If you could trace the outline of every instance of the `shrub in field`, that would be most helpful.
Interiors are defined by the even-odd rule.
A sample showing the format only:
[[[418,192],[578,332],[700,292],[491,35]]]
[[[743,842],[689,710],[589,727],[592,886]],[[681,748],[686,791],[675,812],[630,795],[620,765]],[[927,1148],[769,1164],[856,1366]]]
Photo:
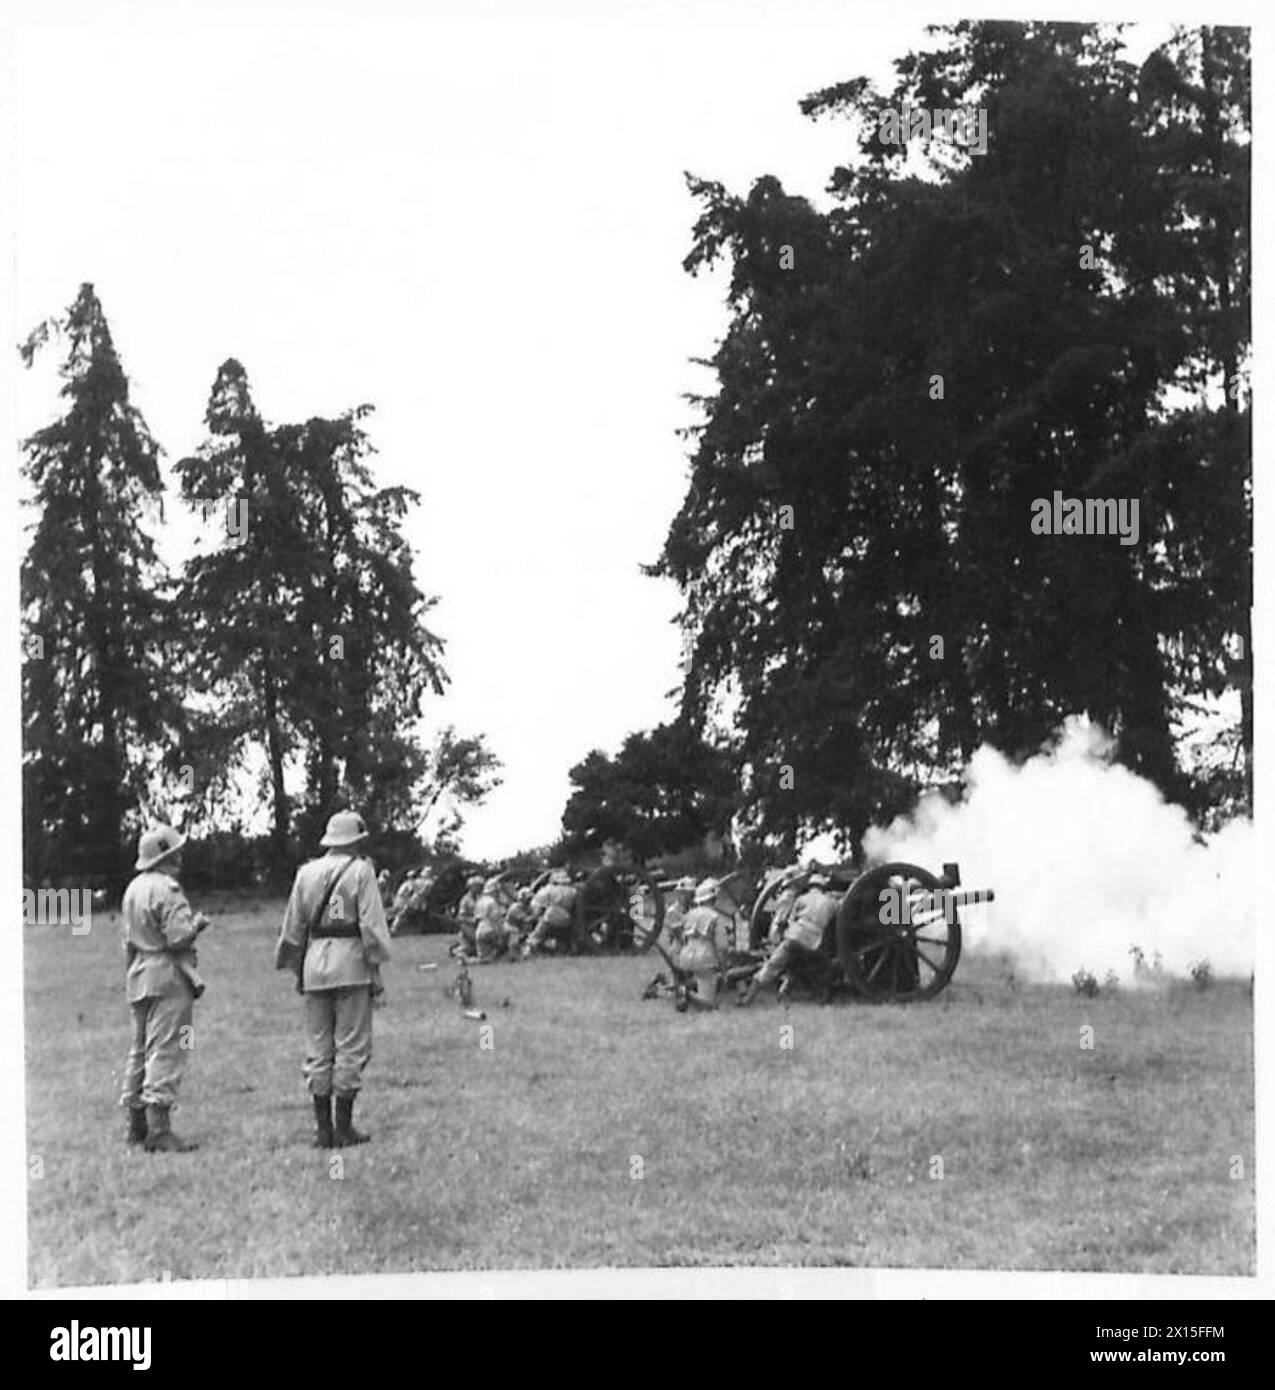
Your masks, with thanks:
[[[1205,958],[1192,963],[1189,967],[1189,974],[1197,989],[1202,990],[1208,989],[1213,984],[1213,975],[1210,962]]]
[[[1102,989],[1109,993],[1113,993],[1117,992],[1119,984],[1119,979],[1113,969],[1108,969],[1104,977],[1102,984]]]
[[[1097,978],[1088,970],[1082,967],[1072,975],[1072,982],[1076,992],[1088,997],[1094,997],[1099,993],[1100,987]]]
[[[1156,951],[1148,965],[1144,951],[1138,945],[1134,944],[1129,948],[1129,953],[1133,960],[1135,978],[1145,982],[1157,982],[1163,980],[1164,974],[1163,962],[1160,952]]]

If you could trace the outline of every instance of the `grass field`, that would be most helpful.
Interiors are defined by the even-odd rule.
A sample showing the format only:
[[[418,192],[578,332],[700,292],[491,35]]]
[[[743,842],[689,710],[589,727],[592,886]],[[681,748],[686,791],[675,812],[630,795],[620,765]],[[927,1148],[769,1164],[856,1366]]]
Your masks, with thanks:
[[[204,939],[199,966],[210,987],[196,1008],[195,1045],[174,1126],[202,1144],[188,1157],[128,1151],[115,1089],[128,1039],[117,919],[99,916],[86,936],[48,925],[25,930],[29,1216],[31,1285],[482,1268],[779,1264],[1251,1275],[1254,1265],[1252,1000],[1247,980],[1082,998],[1068,987],[1022,986],[1002,960],[966,955],[947,993],[928,1005],[778,1004],[772,994],[748,1010],[679,1016],[668,1001],[639,1000],[657,958],[545,960],[473,971],[490,1034],[442,996],[454,973],[442,936],[398,940],[358,1118],[374,1142],[333,1156],[309,1149],[311,1110],[301,1084],[301,1007],[290,978],[270,968],[280,903],[229,904]]]

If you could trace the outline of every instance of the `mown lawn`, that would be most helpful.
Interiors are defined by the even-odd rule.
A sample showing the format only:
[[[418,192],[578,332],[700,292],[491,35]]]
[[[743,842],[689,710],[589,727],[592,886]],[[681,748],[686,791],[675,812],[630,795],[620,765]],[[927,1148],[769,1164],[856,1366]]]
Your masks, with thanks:
[[[1247,981],[1082,998],[1066,987],[1021,986],[1000,960],[967,955],[941,999],[910,1008],[761,1001],[750,1010],[686,1016],[638,996],[659,963],[653,958],[549,960],[476,969],[473,977],[491,1029],[464,1019],[442,990],[454,975],[443,937],[400,939],[388,974],[389,1006],[376,1015],[376,1050],[357,1118],[374,1143],[333,1157],[309,1149],[310,1106],[301,1084],[301,1007],[290,980],[270,967],[280,903],[230,904],[204,939],[199,966],[208,981],[175,1127],[202,1143],[189,1157],[129,1152],[115,1095],[128,1036],[116,918],[97,918],[85,937],[52,926],[25,928],[30,1250],[31,1285],[455,1269],[656,1265],[845,1265],[1250,1275],[1254,1268],[1252,1000]]]

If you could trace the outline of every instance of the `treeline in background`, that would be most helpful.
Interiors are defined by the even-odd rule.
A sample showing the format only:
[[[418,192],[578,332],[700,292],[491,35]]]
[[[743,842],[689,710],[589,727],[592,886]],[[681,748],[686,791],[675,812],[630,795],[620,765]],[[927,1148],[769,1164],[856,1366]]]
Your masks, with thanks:
[[[1116,757],[1208,828],[1251,809],[1253,712],[1251,614],[1250,65],[1246,30],[1182,28],[1140,63],[1128,60],[1120,26],[973,22],[933,30],[933,48],[901,58],[889,92],[856,77],[805,97],[809,117],[844,121],[853,159],[831,171],[825,210],[763,175],[742,195],[704,177],[688,178],[699,209],[686,269],[725,268],[730,322],[710,361],[716,389],[697,398],[688,493],[648,571],[679,586],[686,654],[675,719],[578,763],[554,856],[584,855],[620,838],[643,860],[685,854],[729,834],[744,857],[785,857],[819,831],[853,849],[869,825],[910,809],[923,789],[954,785],[979,745],[1024,759],[1050,740],[1069,715],[1087,715],[1113,735]],[[447,677],[399,525],[415,494],[372,485],[363,410],[271,428],[258,417],[242,367],[224,362],[210,391],[204,445],[176,466],[183,503],[248,503],[245,537],[224,534],[170,576],[152,542],[165,494],[156,446],[134,406],[97,297],[87,285],[63,320],[32,335],[28,357],[54,334],[66,344],[63,416],[24,445],[36,522],[23,568],[25,853],[28,878],[120,882],[126,832],[144,812],[183,796],[186,823],[232,838],[247,831],[228,809],[249,775],[271,809],[270,831],[241,856],[259,875],[283,874],[335,804],[357,804],[405,858],[420,851],[416,831],[440,800],[463,810],[494,786],[498,765],[481,738],[444,729],[427,745],[412,731]],[[1060,491],[1067,498],[1138,498],[1140,538],[1033,534],[1032,502]],[[985,109],[988,149],[881,142],[881,111]],[[460,829],[456,811],[433,848]]]
[[[1114,736],[1116,757],[1207,828],[1250,809],[1252,749],[1250,311],[1250,74],[1247,30],[1182,28],[1137,65],[1125,58],[1120,26],[975,22],[933,30],[934,47],[899,60],[891,91],[858,77],[806,96],[800,108],[813,119],[842,120],[857,158],[831,171],[826,212],[764,175],[743,195],[701,176],[688,179],[701,208],[686,269],[726,268],[731,321],[710,362],[717,380],[695,429],[689,490],[651,573],[673,578],[683,594],[687,659],[678,746],[712,743],[700,795],[676,771],[667,730],[629,741],[614,759],[598,754],[576,767],[567,831],[587,841],[597,819],[682,822],[723,831],[732,816],[737,842],[783,858],[818,830],[853,848],[868,825],[910,810],[922,789],[953,786],[981,744],[1022,760],[1052,740],[1068,715],[1087,715]],[[1067,498],[1139,498],[1140,538],[1032,534],[1032,502],[1058,490]],[[881,143],[881,111],[985,109],[989,144],[984,156],[937,137],[927,145]],[[665,761],[671,780],[653,790],[648,770]]]
[[[25,874],[29,881],[89,884],[118,891],[128,872],[129,844],[145,818],[171,819],[201,836],[188,855],[187,874],[195,886],[282,882],[336,805],[356,805],[378,828],[378,849],[391,858],[420,856],[419,828],[441,805],[449,808],[433,838],[440,852],[453,845],[464,813],[497,783],[497,761],[482,739],[443,726],[427,744],[419,733],[423,703],[446,687],[441,643],[425,622],[435,601],[419,590],[401,521],[418,496],[406,488],[377,488],[367,466],[366,406],[329,418],[271,427],[258,414],[243,367],[229,359],[218,370],[209,396],[203,444],[175,468],[178,497],[199,517],[200,548],[171,574],[155,549],[167,494],[158,446],[135,406],[95,289],[85,283],[65,316],[40,325],[22,349],[28,361],[51,343],[62,344],[62,416],[25,441],[25,468],[35,520],[22,566]],[[258,806],[269,806],[269,833],[253,832]]]

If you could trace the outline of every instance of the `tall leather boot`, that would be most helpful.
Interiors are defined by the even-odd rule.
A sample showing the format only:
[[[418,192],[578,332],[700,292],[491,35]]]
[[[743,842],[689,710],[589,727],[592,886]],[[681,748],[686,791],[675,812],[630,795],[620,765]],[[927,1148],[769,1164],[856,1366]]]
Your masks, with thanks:
[[[312,1096],[316,1125],[316,1130],[312,1146],[316,1148],[327,1149],[334,1147],[334,1137],[332,1107],[332,1098],[330,1094],[321,1096],[317,1095]]]
[[[142,1106],[129,1106],[128,1111],[128,1119],[127,1142],[131,1147],[145,1142],[148,1136],[146,1112]]]
[[[171,1130],[169,1114],[171,1107],[162,1105],[146,1105],[146,1120],[148,1132],[144,1145],[146,1152],[188,1152],[199,1148],[197,1143],[184,1140]]]
[[[335,1104],[336,1118],[334,1138],[334,1147],[352,1146],[368,1142],[370,1136],[355,1129],[352,1122],[352,1115],[356,1094],[337,1095]]]

